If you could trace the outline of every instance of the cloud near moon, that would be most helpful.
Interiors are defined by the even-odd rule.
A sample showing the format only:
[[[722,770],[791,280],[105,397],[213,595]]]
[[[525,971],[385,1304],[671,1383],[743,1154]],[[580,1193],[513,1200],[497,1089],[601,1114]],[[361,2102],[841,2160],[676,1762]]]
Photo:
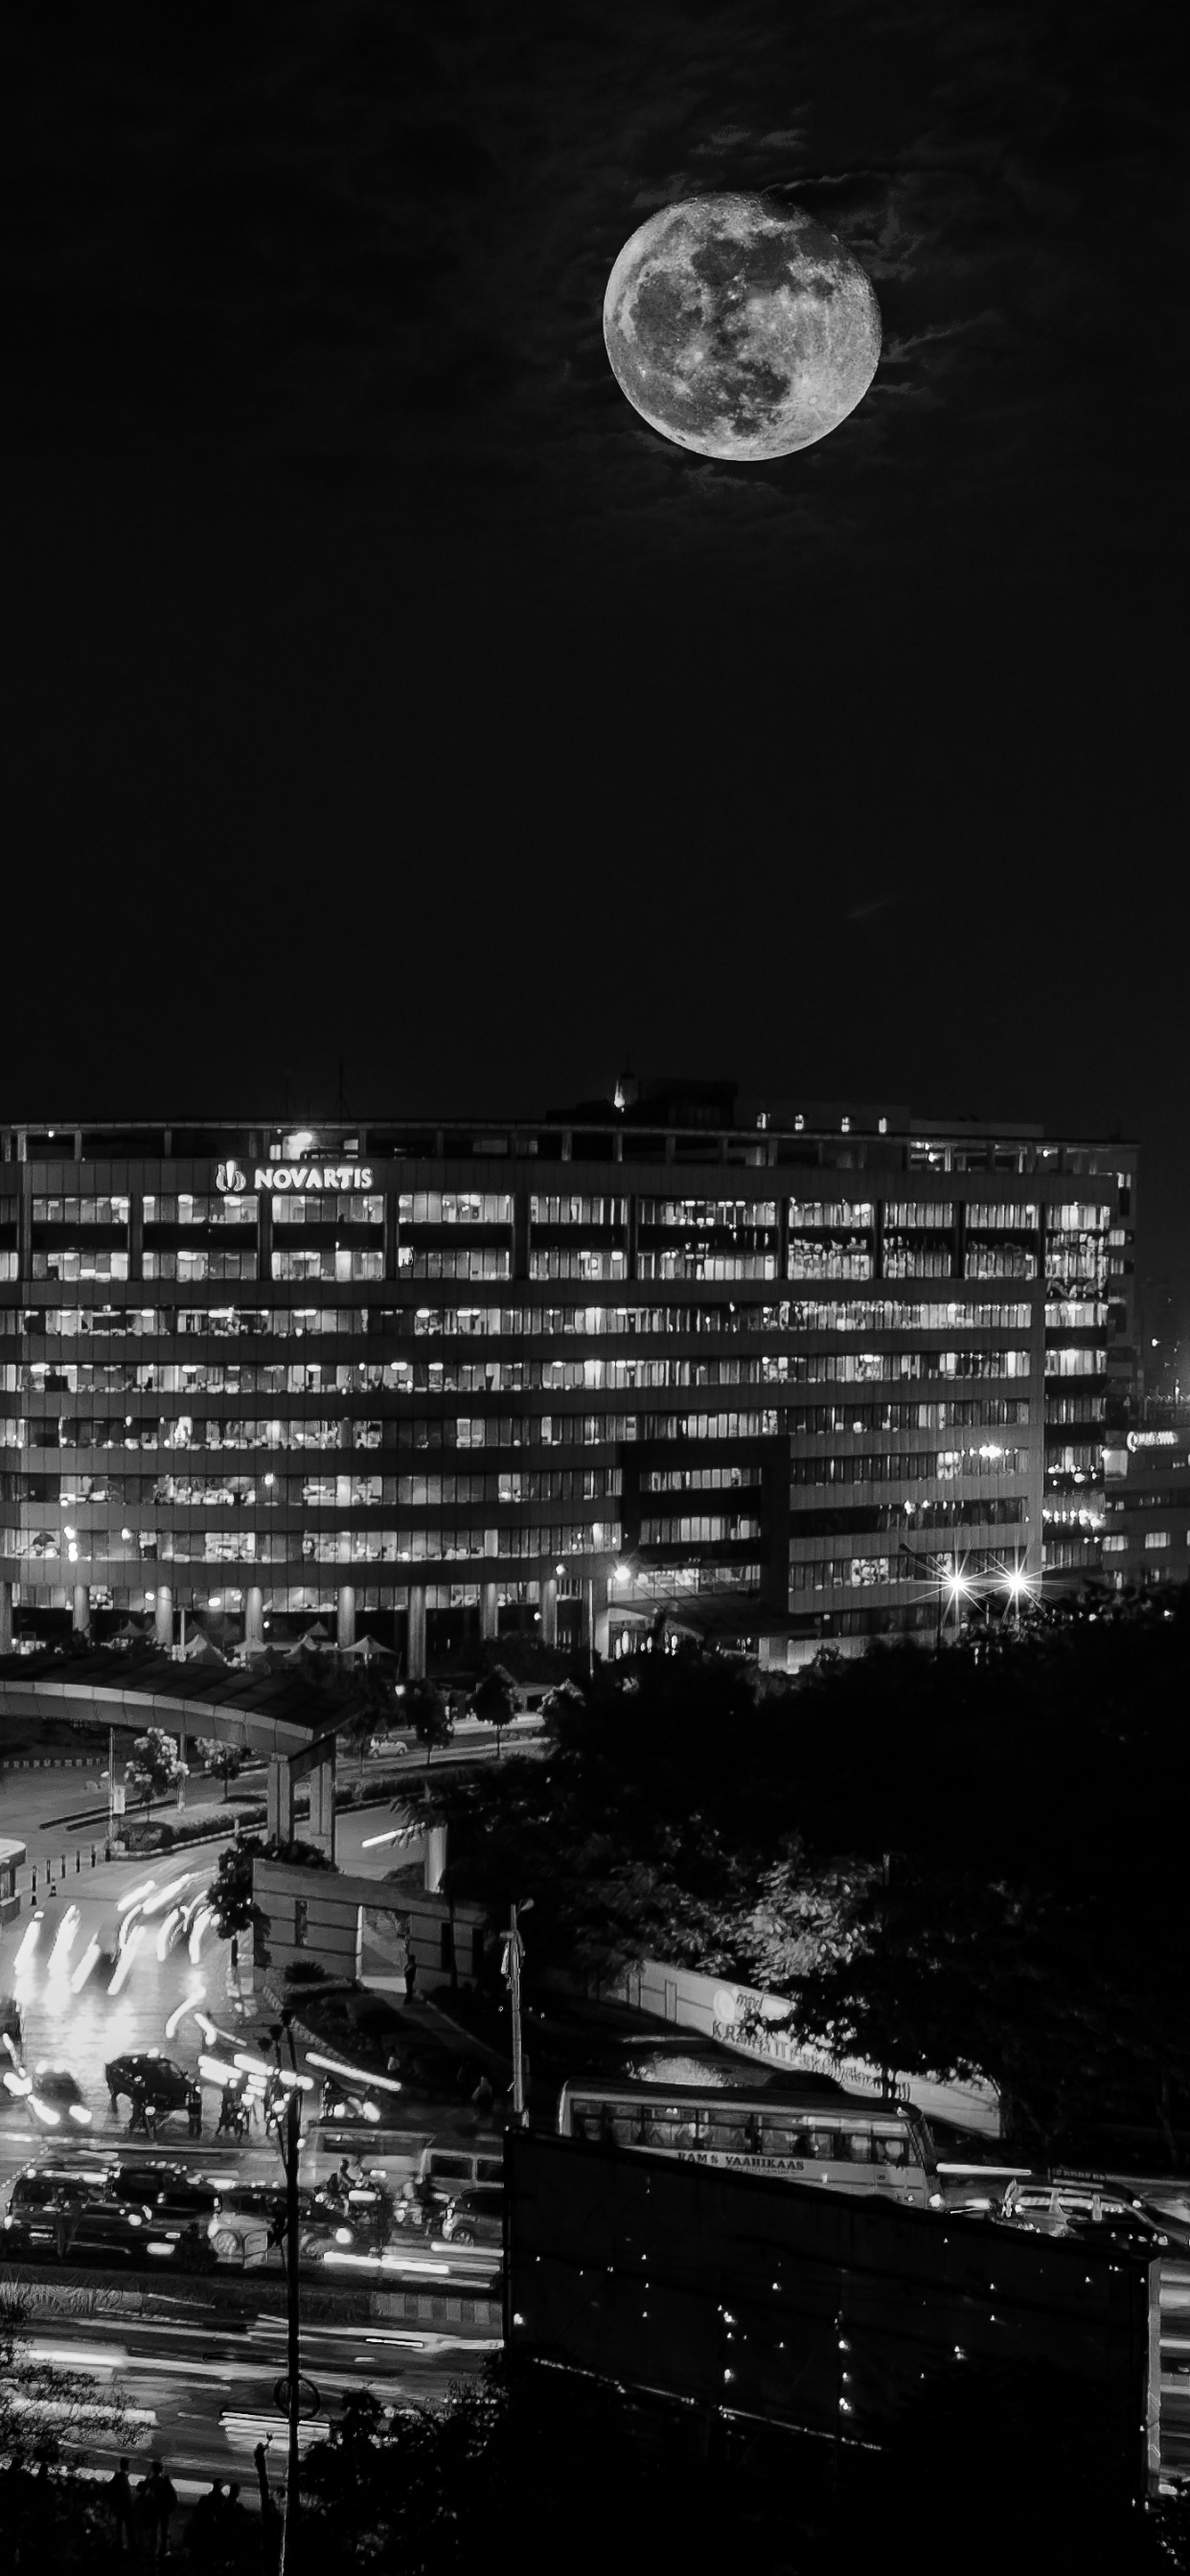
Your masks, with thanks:
[[[793,453],[828,435],[862,400],[878,365],[881,341],[879,306],[866,273],[836,237],[799,209],[758,194],[723,193],[688,199],[661,210],[629,237],[612,268],[604,299],[604,338],[613,372],[631,405],[662,436],[703,455],[740,462],[766,460]]]

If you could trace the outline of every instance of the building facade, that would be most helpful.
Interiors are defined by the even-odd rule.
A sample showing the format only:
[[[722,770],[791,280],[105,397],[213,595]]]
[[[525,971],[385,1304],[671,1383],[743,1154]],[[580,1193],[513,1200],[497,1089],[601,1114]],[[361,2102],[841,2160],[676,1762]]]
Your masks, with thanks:
[[[1190,1576],[1190,1422],[1184,1405],[1149,1402],[1143,1408],[1143,1420],[1105,1450],[1106,1481],[1102,1571],[1112,1588],[1119,1590],[1181,1584]]]
[[[138,1130],[10,1127],[0,1132],[0,1643],[66,1612],[80,1629],[150,1608],[165,1642],[184,1613],[233,1613],[252,1642],[330,1613],[346,1643],[362,1618],[418,1673],[440,1653],[513,1626],[614,1652],[667,1605],[710,1602],[778,1664],[881,1633],[936,1630],[971,1595],[1038,1583],[1044,1560],[1075,1576],[1098,1563],[1104,1425],[1127,1380],[1135,1174],[1131,1149],[858,1106],[737,1112],[732,1091],[706,1084],[646,1092],[536,1122],[163,1125]]]

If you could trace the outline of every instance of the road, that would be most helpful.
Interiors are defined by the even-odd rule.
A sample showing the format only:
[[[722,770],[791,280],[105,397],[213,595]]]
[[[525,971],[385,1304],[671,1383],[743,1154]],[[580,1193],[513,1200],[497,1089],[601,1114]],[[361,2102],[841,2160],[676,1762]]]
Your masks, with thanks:
[[[119,2455],[160,2456],[175,2479],[199,2485],[216,2478],[241,2480],[247,2501],[255,2502],[254,2446],[266,2440],[276,2478],[284,2474],[285,2423],[274,2392],[286,2366],[286,2325],[282,2318],[248,2318],[241,2329],[113,2320],[44,2320],[31,2335],[28,2356],[86,2376],[94,2388],[94,2408],[69,2441],[95,2468],[113,2468]],[[452,2383],[478,2375],[495,2340],[379,2324],[311,2327],[303,2334],[302,2371],[317,2393],[318,2411],[301,2429],[302,2449],[324,2436],[347,2394],[367,2387],[384,2406],[434,2405],[445,2399]],[[117,2395],[129,2413],[129,2429],[119,2434],[103,2421]]]

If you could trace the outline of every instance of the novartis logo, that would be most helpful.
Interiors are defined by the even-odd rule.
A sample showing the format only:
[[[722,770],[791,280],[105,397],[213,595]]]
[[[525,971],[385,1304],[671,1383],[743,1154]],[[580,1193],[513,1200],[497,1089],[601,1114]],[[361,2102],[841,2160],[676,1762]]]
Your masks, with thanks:
[[[373,1168],[359,1164],[317,1165],[302,1163],[276,1163],[254,1168],[251,1186],[255,1191],[280,1192],[338,1192],[369,1191],[373,1186]],[[216,1173],[216,1188],[222,1194],[241,1194],[249,1188],[247,1175],[237,1163],[229,1162],[218,1165]]]

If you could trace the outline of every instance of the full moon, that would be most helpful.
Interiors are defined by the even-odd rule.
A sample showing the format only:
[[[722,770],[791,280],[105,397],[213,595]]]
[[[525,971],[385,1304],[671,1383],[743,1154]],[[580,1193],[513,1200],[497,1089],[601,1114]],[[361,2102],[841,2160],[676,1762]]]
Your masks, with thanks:
[[[758,194],[721,193],[680,201],[654,215],[626,241],[612,268],[604,298],[603,327],[610,364],[624,394],[643,419],[664,437],[700,454],[738,462],[767,460],[796,452],[828,435],[862,400],[878,365],[881,340],[878,300],[864,271],[837,238],[800,210]]]

